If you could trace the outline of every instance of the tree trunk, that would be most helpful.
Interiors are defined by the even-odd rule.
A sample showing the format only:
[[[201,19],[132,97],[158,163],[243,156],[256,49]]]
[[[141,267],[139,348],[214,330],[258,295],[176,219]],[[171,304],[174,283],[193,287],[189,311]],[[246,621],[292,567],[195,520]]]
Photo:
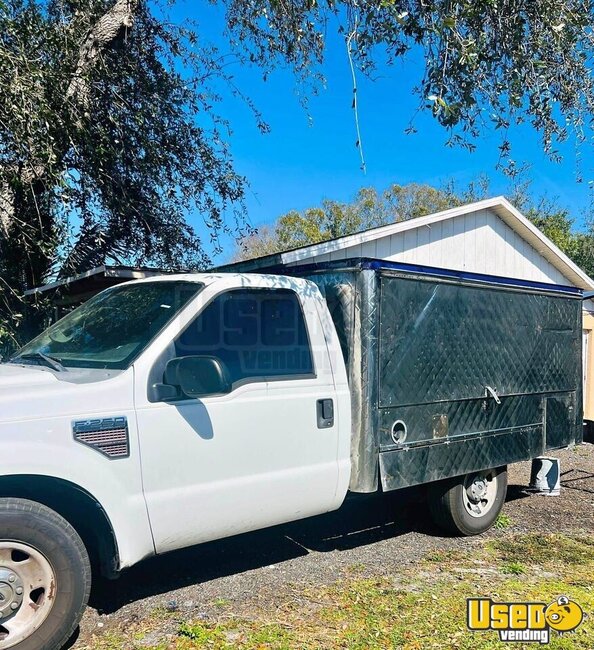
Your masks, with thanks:
[[[7,183],[0,185],[0,237],[8,238],[9,234],[10,226],[12,224],[14,215],[14,197]]]
[[[66,99],[74,102],[78,108],[86,108],[88,104],[89,90],[87,75],[94,65],[99,55],[121,36],[123,32],[132,27],[134,16],[139,4],[139,0],[117,0],[111,9],[99,19],[95,25],[88,32],[81,46],[76,67],[73,76],[66,93]]]

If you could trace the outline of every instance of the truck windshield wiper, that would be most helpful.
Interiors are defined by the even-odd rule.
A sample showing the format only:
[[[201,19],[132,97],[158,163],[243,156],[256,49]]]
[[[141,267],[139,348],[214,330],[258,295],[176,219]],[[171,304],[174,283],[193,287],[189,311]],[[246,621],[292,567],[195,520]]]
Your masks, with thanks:
[[[11,359],[12,362],[18,361],[20,359],[29,360],[36,360],[42,362],[42,364],[55,370],[59,372],[67,371],[67,368],[61,363],[59,359],[55,358],[44,353],[37,351],[39,352],[28,353],[16,356]]]

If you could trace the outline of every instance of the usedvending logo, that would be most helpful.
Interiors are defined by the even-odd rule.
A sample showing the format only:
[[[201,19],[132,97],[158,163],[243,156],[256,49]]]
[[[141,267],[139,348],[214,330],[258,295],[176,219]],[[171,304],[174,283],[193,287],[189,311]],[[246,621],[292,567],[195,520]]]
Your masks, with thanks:
[[[552,629],[561,634],[575,630],[581,623],[583,619],[583,611],[580,605],[565,596],[561,596],[550,604],[543,603],[515,602],[498,603],[486,598],[467,598],[467,626],[472,631],[480,631],[493,630],[498,632],[501,641],[510,642],[537,642],[541,644],[549,643]]]

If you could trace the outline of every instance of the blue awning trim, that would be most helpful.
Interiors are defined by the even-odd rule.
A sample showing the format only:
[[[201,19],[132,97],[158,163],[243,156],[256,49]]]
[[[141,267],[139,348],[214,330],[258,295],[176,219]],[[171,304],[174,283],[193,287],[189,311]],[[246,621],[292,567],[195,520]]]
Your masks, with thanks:
[[[560,293],[582,298],[583,290],[577,287],[548,283],[456,270],[370,258],[347,258],[347,259],[290,266],[276,266],[258,269],[258,273],[298,274],[299,275],[315,271],[332,270],[350,268],[370,269],[378,271],[391,270],[430,276],[436,276],[464,281],[479,282],[485,284],[497,285],[551,292]]]

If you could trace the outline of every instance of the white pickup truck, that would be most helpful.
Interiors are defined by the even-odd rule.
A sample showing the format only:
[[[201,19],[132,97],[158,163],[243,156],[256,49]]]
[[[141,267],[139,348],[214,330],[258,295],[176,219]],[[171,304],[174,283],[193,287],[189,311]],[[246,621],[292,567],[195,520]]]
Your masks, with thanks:
[[[507,464],[580,441],[580,294],[574,289],[363,260],[290,270],[292,275],[240,274],[187,274],[125,283],[100,293],[34,339],[0,367],[0,649],[59,650],[74,631],[87,603],[93,570],[109,577],[151,555],[338,509],[349,490],[363,493],[429,482],[429,503],[438,523],[461,534],[481,533],[495,521],[505,499]]]

